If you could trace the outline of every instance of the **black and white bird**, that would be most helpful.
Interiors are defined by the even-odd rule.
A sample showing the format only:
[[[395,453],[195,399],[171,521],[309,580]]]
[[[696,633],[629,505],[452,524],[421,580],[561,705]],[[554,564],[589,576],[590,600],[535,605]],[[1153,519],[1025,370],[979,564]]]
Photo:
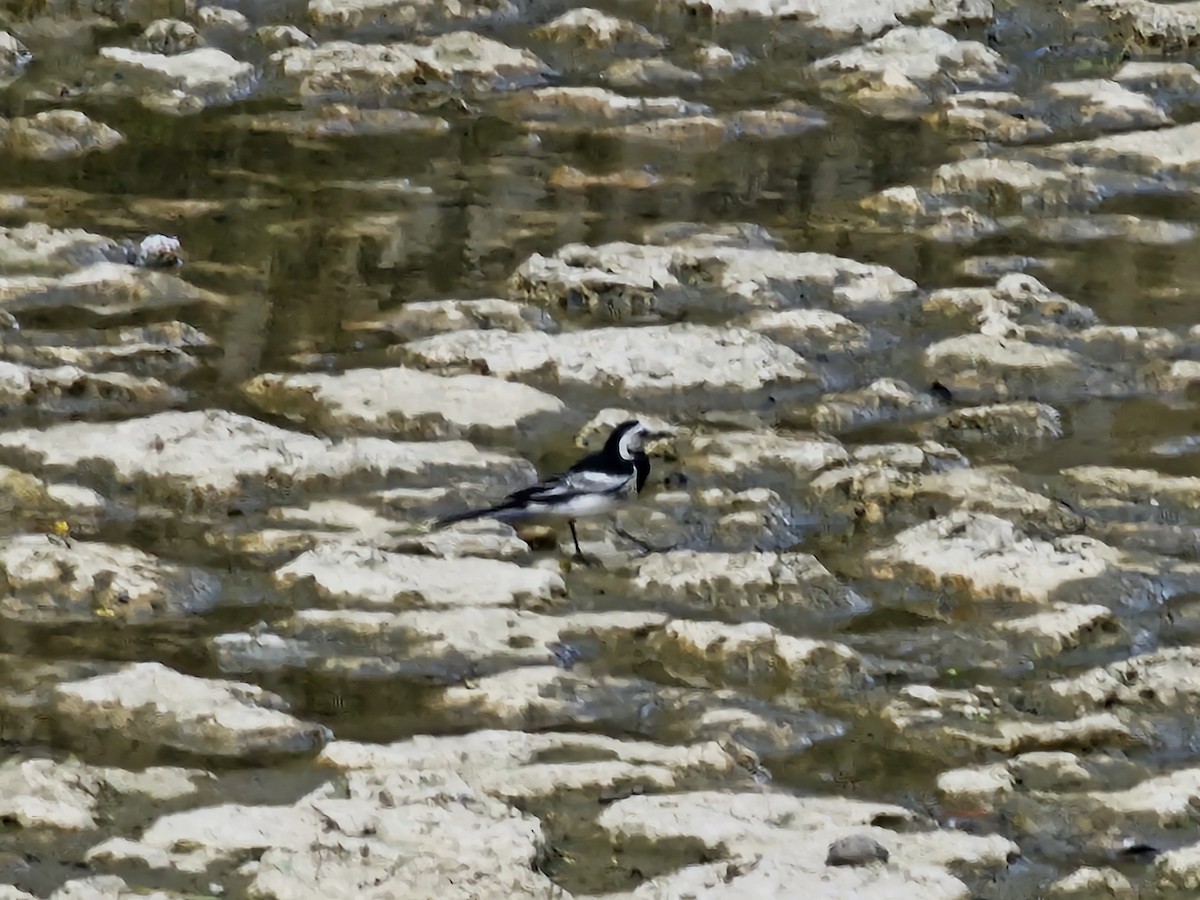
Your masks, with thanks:
[[[487,517],[508,523],[566,520],[570,528],[577,560],[583,558],[576,531],[576,520],[612,512],[641,492],[649,476],[651,462],[645,451],[646,442],[665,435],[654,433],[637,420],[628,420],[616,426],[601,449],[585,456],[564,472],[546,479],[530,487],[516,491],[494,506],[467,511],[439,519],[434,526],[439,528],[453,523]]]

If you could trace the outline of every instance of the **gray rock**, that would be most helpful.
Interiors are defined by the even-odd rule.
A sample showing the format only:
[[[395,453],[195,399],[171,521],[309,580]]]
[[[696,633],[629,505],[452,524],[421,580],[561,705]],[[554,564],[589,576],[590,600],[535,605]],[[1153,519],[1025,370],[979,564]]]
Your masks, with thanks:
[[[1006,82],[1010,76],[1000,54],[977,42],[960,40],[936,28],[899,27],[866,44],[817,61],[809,69],[825,95],[843,100],[866,112],[890,119],[914,118],[938,102],[942,96],[955,93],[962,87],[997,85]]]
[[[478,375],[441,376],[407,368],[353,369],[337,374],[261,374],[243,387],[243,392],[257,407],[327,434],[377,434],[412,440],[464,439],[484,443],[538,445],[554,429],[567,411],[561,401],[532,387]]]
[[[890,746],[927,757],[943,766],[948,762],[971,763],[987,753],[1013,754],[1038,750],[1089,749],[1101,747],[1136,745],[1144,740],[1112,713],[1098,713],[1065,720],[1053,720],[1020,712],[998,698],[994,689],[980,686],[972,690],[939,689],[926,685],[907,685],[885,703],[879,713],[883,729],[881,739]]]
[[[176,19],[160,19],[150,23],[133,44],[134,49],[148,53],[170,56],[186,52],[204,46],[204,40],[193,25]]]
[[[109,150],[123,143],[125,139],[119,132],[102,123],[93,121],[84,113],[72,110],[49,110],[27,118],[21,117],[6,121],[0,118],[0,136],[5,151],[18,158],[52,161],[73,158]]]
[[[819,697],[826,703],[833,696],[858,697],[872,682],[864,659],[843,644],[792,637],[762,622],[729,625],[724,623],[675,620],[653,633],[647,644],[652,658],[677,680],[691,685],[748,689],[758,692],[769,690],[786,690],[791,695]]]
[[[151,234],[142,239],[136,246],[131,246],[129,250],[129,260],[132,265],[148,268],[176,268],[182,265],[184,261],[181,243],[177,237],[159,234]]]
[[[728,553],[781,551],[793,547],[822,525],[811,511],[797,505],[791,492],[785,496],[766,488],[731,489],[708,488],[691,490],[674,489],[660,491],[651,498],[620,510],[616,517],[619,528],[638,542],[620,545],[643,554],[647,549],[668,551],[681,550]],[[578,525],[581,542],[607,537],[600,522],[591,520]]]
[[[846,449],[835,439],[825,436],[798,434],[786,435],[764,430],[760,431],[737,430],[710,434],[698,434],[678,441],[676,452],[689,485],[738,491],[766,488],[785,498],[793,497],[823,471],[837,467],[850,459]]]
[[[1110,21],[1122,37],[1134,44],[1171,48],[1186,48],[1194,43],[1200,35],[1200,14],[1189,4],[1164,4],[1147,0],[1094,0],[1087,5]]]
[[[625,90],[645,89],[655,87],[666,89],[688,86],[694,87],[703,81],[703,76],[662,59],[628,59],[616,62],[606,67],[600,76],[606,83]]]
[[[361,102],[369,100],[380,101],[403,96],[415,90],[426,91],[437,89],[484,93],[497,90],[510,90],[544,83],[549,70],[541,60],[529,53],[467,31],[440,35],[427,45],[401,44],[357,44],[336,40],[314,48],[290,47],[271,55],[266,70],[285,93],[303,102],[338,100]]]
[[[710,849],[724,846],[726,855],[722,862],[693,864],[652,879],[630,894],[639,900],[662,896],[766,897],[817,896],[888,898],[892,900],[964,900],[971,892],[959,877],[983,877],[1004,871],[1017,845],[996,835],[978,837],[951,830],[893,832],[871,824],[882,820],[909,821],[912,812],[898,807],[845,798],[797,797],[777,791],[709,791],[623,798],[605,808],[597,820],[611,840],[627,843],[640,839],[656,844],[691,839]],[[852,836],[892,846],[891,862],[886,866],[827,866],[827,847]]]
[[[1077,535],[1046,541],[1024,533],[1007,520],[990,515],[961,511],[911,528],[897,535],[892,545],[869,552],[865,559],[865,569],[871,576],[889,582],[902,582],[946,600],[956,597],[976,602],[987,601],[1036,604],[1087,600],[1117,608],[1148,609],[1161,602],[1169,574],[1149,560],[1143,562],[1091,538]]]
[[[1021,339],[1032,329],[1044,329],[1041,333],[1065,336],[1087,330],[1100,324],[1098,317],[1091,309],[1058,294],[1036,279],[1024,274],[1015,273],[1001,277],[992,288],[946,288],[931,292],[924,302],[922,311],[927,321],[948,327],[962,327],[988,336]]]
[[[31,223],[18,228],[0,226],[0,266],[7,279],[27,274],[47,275],[62,275],[120,256],[120,250],[116,241],[78,229],[54,229],[41,223]]]
[[[386,884],[401,884],[415,896],[437,896],[453,900],[475,900],[486,883],[488,896],[551,900],[562,893],[536,866],[549,848],[538,819],[476,789],[454,773],[441,772],[415,780],[407,770],[385,769],[378,773],[350,772],[291,805],[263,806],[227,804],[162,815],[134,840],[115,836],[90,849],[87,859],[99,868],[141,866],[196,895],[229,878],[249,878],[248,892],[265,900],[318,896],[340,900],[364,897]],[[479,854],[464,854],[464,841],[478,842]]]
[[[866,611],[870,606],[864,598],[842,583],[814,557],[800,553],[735,553],[676,551],[648,556],[637,565],[632,587],[637,595],[652,606],[689,607],[702,617],[737,615],[743,612],[768,621],[794,623],[829,616],[837,617]]]
[[[915,390],[910,384],[890,378],[881,378],[862,389],[841,394],[829,395],[816,405],[812,417],[813,426],[824,431],[839,433],[867,426],[931,415],[942,406],[929,392]]]
[[[64,366],[47,369],[0,361],[0,400],[9,405],[13,420],[20,421],[24,413],[44,417],[71,417],[82,415],[106,417],[122,413],[128,414],[151,413],[182,405],[188,398],[187,392],[157,380],[120,373],[89,373],[72,366]]]
[[[510,294],[514,299],[603,321],[619,320],[668,321],[716,314],[731,315],[761,310],[825,308],[853,317],[898,311],[913,295],[916,285],[887,267],[868,265],[830,255],[715,246],[702,238],[662,246],[616,243],[593,247],[577,244],[563,246],[551,258],[536,254],[520,265],[510,280]]]
[[[262,47],[270,53],[295,47],[310,49],[317,47],[316,41],[301,29],[293,25],[280,25],[265,25],[255,30],[255,38]]]
[[[929,347],[924,354],[924,367],[929,380],[939,382],[964,402],[985,402],[1027,400],[1054,402],[1094,396],[1120,397],[1137,393],[1144,380],[1133,369],[1108,368],[1074,351],[1034,344],[1015,339],[973,334],[943,340]]]
[[[108,674],[79,681],[63,682],[54,687],[55,713],[74,728],[118,732],[122,738],[206,755],[245,758],[274,753],[305,753],[321,747],[328,735],[324,727],[304,722],[288,714],[282,699],[253,685],[212,680],[183,675],[157,663],[137,663]]]
[[[668,743],[692,743],[711,740],[730,741],[756,755],[798,753],[816,742],[844,735],[846,725],[808,709],[749,698],[741,691],[668,687],[648,680],[573,672],[556,666],[522,666],[463,685],[448,686],[442,693],[438,710],[464,728],[579,729],[636,735]]]
[[[387,745],[337,741],[323,749],[319,762],[340,772],[362,774],[363,780],[391,778],[395,773],[422,772],[425,779],[443,778],[452,781],[463,781],[493,796],[508,800],[534,801],[553,797],[565,790],[587,796],[619,796],[643,790],[648,784],[666,792],[700,776],[732,776],[737,764],[734,758],[714,741],[680,746],[640,740],[622,740],[593,734],[483,730],[464,735],[436,736],[422,735]]]
[[[483,559],[442,559],[395,554],[351,545],[327,544],[304,554],[274,573],[275,584],[281,589],[300,588],[328,604],[347,607],[398,609],[410,608],[533,607],[547,606],[566,592],[559,574],[542,569],[526,568],[507,562]]]
[[[935,25],[942,25],[990,22],[994,15],[992,4],[986,0],[969,0],[965,3],[948,0],[886,0],[876,3],[851,5],[823,0],[785,0],[781,3],[764,0],[719,0],[702,4],[697,0],[683,0],[683,5],[690,10],[703,11],[719,22],[747,19],[804,20],[805,29],[827,39],[846,40],[876,35],[907,21],[928,21]]]
[[[254,65],[238,60],[221,50],[204,47],[190,50],[170,56],[117,47],[105,47],[100,50],[100,58],[125,77],[126,90],[134,91],[137,100],[154,111],[179,115],[195,114],[209,107],[229,105],[249,97],[257,88],[257,75]]]
[[[412,3],[401,0],[309,0],[307,8],[309,18],[317,28],[335,31],[372,29],[432,31],[456,27],[497,25],[517,19],[530,5],[524,0],[473,0],[469,2],[452,4],[431,2]]]
[[[712,111],[708,106],[674,97],[629,97],[602,88],[587,86],[553,86],[518,92],[497,102],[497,113],[533,132],[560,131],[592,131],[603,126],[626,125],[680,117],[705,115]]]
[[[1094,897],[1110,897],[1136,896],[1137,890],[1127,876],[1113,868],[1099,868],[1084,866],[1058,879],[1048,886],[1046,895],[1049,900],[1087,900]]]
[[[498,491],[532,482],[533,470],[526,461],[479,451],[465,442],[403,443],[370,438],[352,438],[335,443],[270,426],[250,418],[219,410],[168,413],[116,423],[67,423],[43,430],[21,429],[0,435],[0,457],[48,472],[68,474],[113,497],[136,496],[141,504],[162,503],[179,514],[224,516],[231,508],[246,512],[351,485],[363,488],[403,482],[412,487],[440,486],[447,481],[461,483],[474,478]]]
[[[9,32],[0,30],[0,87],[6,87],[21,76],[33,59],[33,55],[26,46]]]
[[[829,846],[826,862],[827,866],[862,866],[878,861],[886,864],[890,856],[889,851],[873,837],[863,834],[857,834],[838,839]]]
[[[381,333],[402,341],[411,341],[453,331],[494,329],[513,332],[534,330],[552,332],[557,330],[553,319],[543,310],[501,299],[422,301],[407,303],[380,317],[347,323],[342,326],[354,332]]]
[[[175,321],[142,326],[96,330],[78,330],[55,332],[26,328],[6,335],[0,350],[0,358],[24,365],[43,368],[72,367],[89,372],[117,371],[133,376],[158,379],[171,383],[195,372],[219,351],[215,343],[209,336],[188,324]]]
[[[225,297],[197,287],[170,273],[136,268],[112,261],[91,265],[58,278],[35,275],[0,277],[0,302],[4,309],[16,314],[64,309],[86,311],[100,317],[122,317],[134,311],[196,307],[220,308],[225,305]],[[113,252],[125,260],[125,250],[114,246]]]
[[[406,363],[447,373],[481,372],[509,379],[529,381],[561,394],[569,402],[605,402],[615,395],[649,412],[693,414],[700,410],[770,408],[813,393],[815,379],[802,359],[794,352],[747,330],[695,325],[671,325],[635,329],[607,328],[553,335],[535,332],[459,331],[409,343],[397,350]]]
[[[461,609],[411,610],[397,613],[368,610],[301,610],[275,628],[220,635],[211,642],[218,663],[224,672],[268,672],[300,670],[343,677],[401,679],[421,684],[454,684],[521,666],[554,664],[556,647],[569,644],[574,635],[611,645],[630,632],[642,632],[663,625],[664,616],[657,613],[614,613],[550,616],[518,610],[475,606]]]
[[[659,51],[665,48],[665,41],[649,32],[646,28],[634,22],[616,17],[592,8],[582,7],[569,10],[534,31],[535,36],[555,41],[574,50],[589,50],[604,49],[628,54]]]
[[[0,602],[0,617],[19,621],[53,623],[113,618],[133,623],[181,618],[210,611],[221,598],[221,583],[215,576],[196,568],[164,562],[134,548],[99,543],[54,541],[43,535],[21,535],[9,539],[0,551],[0,577],[7,588]]]
[[[967,447],[985,447],[989,449],[1006,446],[1023,446],[1042,443],[1064,437],[1061,414],[1053,407],[1046,404],[1029,402],[1017,402],[955,410],[940,417],[922,427],[922,434],[930,438]]]
[[[59,762],[48,759],[22,759],[16,758],[0,770],[0,816],[23,829],[47,828],[84,831],[98,828],[97,813],[106,793],[128,802],[132,795],[142,795],[150,801],[165,802],[194,794],[207,775],[199,771],[175,768],[151,767],[135,773],[119,769],[88,766],[75,761]]]

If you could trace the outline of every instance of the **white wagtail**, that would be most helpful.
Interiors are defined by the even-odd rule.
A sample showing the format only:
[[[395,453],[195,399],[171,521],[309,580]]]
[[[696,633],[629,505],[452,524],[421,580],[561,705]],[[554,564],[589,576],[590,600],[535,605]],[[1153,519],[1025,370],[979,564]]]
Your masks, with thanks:
[[[616,426],[601,449],[582,458],[563,473],[546,479],[530,487],[516,491],[494,506],[467,511],[439,519],[434,526],[439,528],[452,523],[487,517],[508,523],[566,519],[571,531],[577,559],[583,559],[576,532],[576,519],[609,513],[641,492],[649,476],[650,462],[645,450],[645,442],[665,435],[653,433],[637,420],[628,420]]]

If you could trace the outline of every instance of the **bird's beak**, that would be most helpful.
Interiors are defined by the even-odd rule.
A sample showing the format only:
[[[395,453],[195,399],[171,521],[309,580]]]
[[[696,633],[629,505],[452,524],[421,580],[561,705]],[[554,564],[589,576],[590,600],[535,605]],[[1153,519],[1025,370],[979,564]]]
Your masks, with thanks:
[[[671,438],[675,436],[675,432],[665,431],[660,431],[658,432],[646,432],[643,437],[644,441],[649,442]]]

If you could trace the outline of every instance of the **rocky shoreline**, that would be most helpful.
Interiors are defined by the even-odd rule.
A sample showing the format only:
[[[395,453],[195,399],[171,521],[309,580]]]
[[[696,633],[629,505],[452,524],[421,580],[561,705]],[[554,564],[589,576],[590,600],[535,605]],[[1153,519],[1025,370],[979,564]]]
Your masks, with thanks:
[[[533,4],[103,0],[85,11],[51,0],[0,15],[0,495],[8,524],[0,544],[0,898],[767,898],[1187,899],[1200,885],[1198,713],[1200,702],[1200,442],[1193,410],[1200,373],[1200,322],[1191,299],[1196,240],[1200,15],[1187,4],[1109,0],[1054,6],[933,0],[668,2],[599,9]],[[658,429],[652,482],[639,504],[578,528],[595,567],[566,561],[567,535],[478,521],[432,532],[431,519],[527,485],[635,414]]]

